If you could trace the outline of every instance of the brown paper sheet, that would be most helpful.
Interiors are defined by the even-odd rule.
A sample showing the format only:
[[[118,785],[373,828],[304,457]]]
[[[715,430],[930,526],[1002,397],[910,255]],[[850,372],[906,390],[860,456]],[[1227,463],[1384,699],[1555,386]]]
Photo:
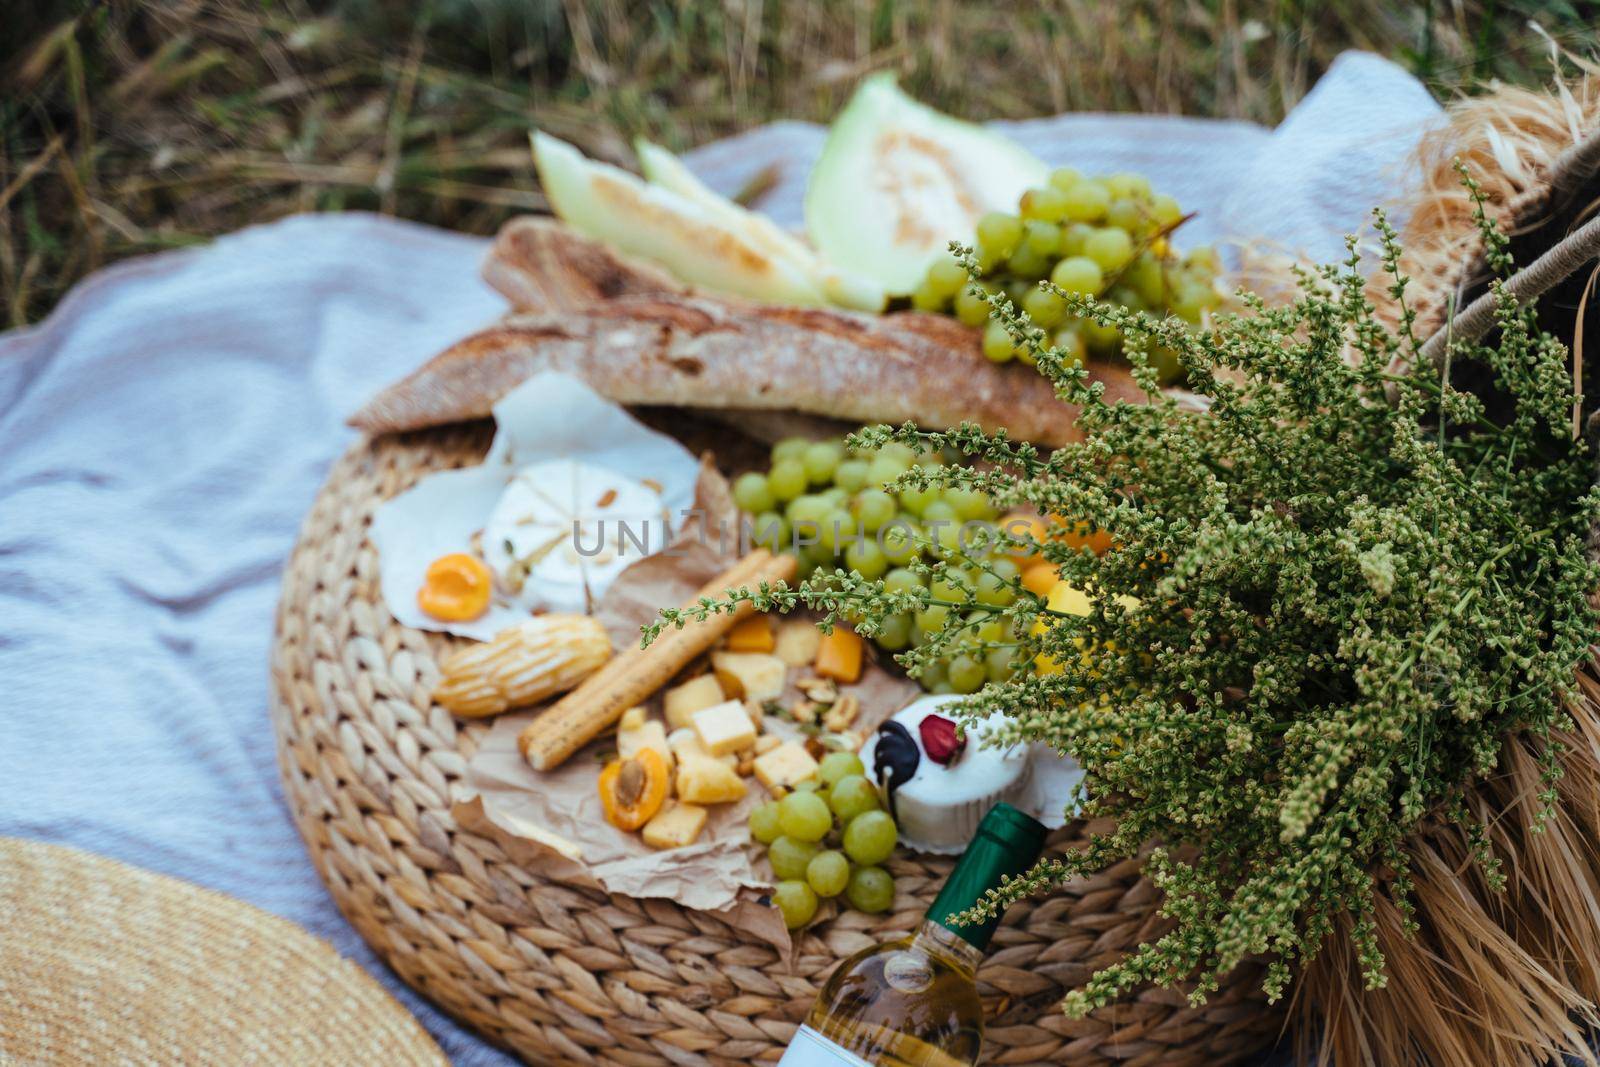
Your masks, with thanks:
[[[523,726],[538,714],[537,710],[500,716],[468,764],[464,790],[453,808],[462,826],[497,838],[517,859],[553,879],[638,898],[668,898],[686,907],[715,912],[732,925],[787,952],[790,941],[776,910],[761,899],[772,873],[749,842],[747,815],[769,796],[755,779],[747,779],[751,791],[740,803],[711,806],[707,827],[694,845],[660,852],[647,847],[638,835],[617,830],[604,820],[595,782],[604,757],[614,750],[613,737],[600,737],[552,772],[535,772],[520,755],[516,740]],[[702,470],[696,496],[706,536],[687,522],[670,550],[638,561],[619,576],[595,611],[619,650],[638,643],[640,627],[654,618],[660,607],[680,604],[738,558],[738,547],[727,483],[708,463]],[[917,686],[902,676],[872,665],[858,684],[841,689],[859,697],[863,711],[854,728],[865,734],[920,693]],[[559,834],[582,848],[582,862],[572,861],[534,839],[529,826]],[[767,731],[786,736],[800,736],[792,724],[768,716]],[[791,668],[788,704],[799,698],[792,684],[806,672]],[[717,520],[726,520],[729,536],[718,543]],[[661,715],[659,695],[648,706],[653,717]]]

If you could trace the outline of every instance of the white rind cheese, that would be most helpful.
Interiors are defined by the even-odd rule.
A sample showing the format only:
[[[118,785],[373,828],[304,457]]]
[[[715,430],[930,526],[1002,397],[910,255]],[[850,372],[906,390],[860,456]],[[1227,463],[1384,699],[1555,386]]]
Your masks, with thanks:
[[[893,803],[901,841],[917,851],[939,854],[960,854],[975,834],[981,819],[996,802],[1016,803],[1028,790],[1032,771],[1029,746],[1020,743],[1006,748],[984,748],[983,738],[1005,720],[998,714],[968,730],[966,748],[952,766],[943,766],[928,757],[922,745],[919,725],[930,713],[959,721],[959,696],[943,695],[922,697],[892,717],[892,721],[902,724],[916,743],[920,758],[914,775],[894,792]],[[870,777],[874,776],[874,758],[880,733],[872,736],[859,753]]]
[[[535,463],[518,470],[504,489],[483,530],[483,553],[502,591],[513,602],[531,609],[586,613],[627,566],[646,555],[663,550],[671,523],[660,493],[652,487],[607,468],[570,458]]]

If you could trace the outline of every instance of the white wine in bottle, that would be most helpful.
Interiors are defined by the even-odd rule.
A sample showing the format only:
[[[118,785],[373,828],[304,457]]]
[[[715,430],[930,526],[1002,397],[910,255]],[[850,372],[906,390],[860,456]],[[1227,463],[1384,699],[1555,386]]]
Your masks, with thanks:
[[[1030,869],[1042,851],[1047,831],[1041,823],[1003,802],[990,810],[914,935],[870,948],[842,962],[825,985],[807,1019],[781,1058],[778,1067],[965,1067],[978,1063],[982,1042],[982,1010],[974,974],[999,918],[979,924],[958,925],[953,921],[1004,880]]]

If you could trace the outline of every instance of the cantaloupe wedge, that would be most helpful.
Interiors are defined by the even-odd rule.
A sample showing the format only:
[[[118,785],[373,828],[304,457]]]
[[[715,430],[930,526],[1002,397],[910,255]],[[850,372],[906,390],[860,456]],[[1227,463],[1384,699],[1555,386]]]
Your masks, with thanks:
[[[708,290],[764,302],[816,307],[828,303],[820,284],[787,257],[776,254],[745,227],[732,226],[727,219],[673,190],[648,183],[617,167],[585,158],[575,147],[541,132],[532,134],[533,153],[543,189],[557,216],[575,229],[622,252],[657,262],[686,283]]]
[[[844,264],[896,295],[909,293],[922,278],[932,260],[947,253],[948,241],[973,242],[978,217],[990,210],[1015,212],[1022,192],[1045,183],[1048,172],[1043,163],[1009,139],[980,126],[951,118],[910,98],[897,87],[891,73],[867,77],[835,121],[809,181],[805,205],[806,232],[824,261]]]
[[[680,195],[775,256],[783,259],[814,280],[828,303],[839,307],[876,313],[882,311],[887,300],[882,286],[868,279],[824,262],[812,248],[765,216],[747,209],[709,188],[674,153],[640,138],[634,145],[645,177],[652,184]]]

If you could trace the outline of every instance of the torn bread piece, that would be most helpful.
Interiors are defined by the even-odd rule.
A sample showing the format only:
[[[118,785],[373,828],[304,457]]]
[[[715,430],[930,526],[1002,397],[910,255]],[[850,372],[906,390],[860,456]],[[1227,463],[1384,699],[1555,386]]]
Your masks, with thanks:
[[[644,261],[622,255],[550,218],[523,216],[509,220],[500,229],[481,270],[485,280],[508,299],[516,312],[538,312],[572,310],[597,302],[639,295],[661,296],[687,293],[690,289],[661,268]]]

